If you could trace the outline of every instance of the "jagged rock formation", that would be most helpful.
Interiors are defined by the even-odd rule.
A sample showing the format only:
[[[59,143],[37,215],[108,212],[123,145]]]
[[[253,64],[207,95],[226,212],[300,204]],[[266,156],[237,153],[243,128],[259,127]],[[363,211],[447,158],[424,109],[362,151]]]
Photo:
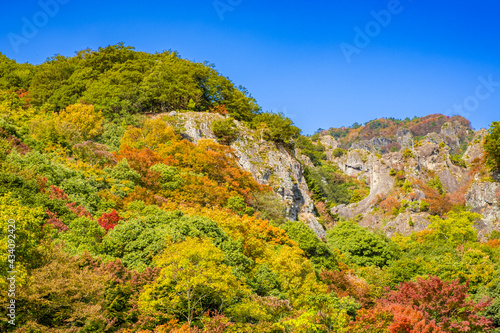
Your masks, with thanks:
[[[397,137],[397,142],[401,147],[405,148],[409,148],[413,146],[413,136],[410,130],[403,128],[399,128],[396,135]]]
[[[387,146],[394,142],[393,141],[384,137],[375,137],[369,140],[365,140],[358,142],[353,143],[351,147],[353,149],[361,149],[374,152],[385,146]]]
[[[464,192],[466,203],[475,212],[482,214],[484,218],[476,224],[480,238],[495,229],[499,230],[500,208],[500,187],[498,183],[481,181],[478,175],[474,175],[471,170],[471,164],[483,156],[482,139],[487,132],[483,130],[476,132],[457,121],[450,121],[443,124],[439,133],[432,132],[420,140],[419,145],[414,146],[414,137],[409,130],[402,128],[398,129],[395,142],[381,137],[353,143],[345,155],[337,158],[328,155],[328,160],[335,164],[346,174],[367,182],[370,187],[370,194],[358,203],[333,207],[331,212],[347,219],[355,219],[363,226],[382,229],[389,236],[398,233],[407,235],[414,231],[424,230],[429,224],[428,213],[415,209],[417,203],[426,197],[421,190],[414,190],[412,198],[407,198],[399,194],[399,199],[410,201],[409,207],[395,216],[374,213],[378,198],[387,196],[395,187],[394,176],[389,175],[391,171],[400,170],[409,178],[425,182],[437,175],[447,193],[454,194],[460,191]],[[462,159],[468,167],[459,166],[452,162],[451,155],[469,143]],[[402,147],[400,152],[377,154],[381,147],[386,146],[396,142]],[[403,148],[407,147],[409,153],[403,154]],[[463,141],[466,136],[470,141]]]
[[[481,236],[489,233],[493,230],[499,230],[500,205],[500,186],[498,183],[488,182],[475,182],[470,188],[466,195],[466,201],[473,211],[482,214],[484,218],[480,222],[477,226]]]
[[[390,194],[396,188],[395,177],[390,173],[397,169],[402,172],[409,178],[427,183],[430,176],[439,178],[445,191],[452,194],[462,191],[468,206],[485,217],[477,225],[480,237],[500,227],[498,223],[500,216],[500,189],[498,183],[486,182],[471,173],[471,165],[483,156],[482,139],[486,133],[483,129],[475,132],[460,121],[451,119],[441,125],[440,131],[434,131],[419,140],[407,128],[399,128],[394,136],[389,138],[379,137],[354,142],[344,155],[335,158],[333,152],[342,145],[331,135],[321,135],[317,140],[324,146],[327,160],[338,166],[342,172],[367,183],[370,188],[369,195],[357,203],[336,206],[331,209],[332,213],[347,219],[356,219],[360,225],[374,229],[381,229],[389,236],[399,233],[406,235],[426,228],[429,224],[429,214],[416,208],[426,194],[414,188],[411,198],[402,197],[398,199],[409,201],[408,208],[395,216],[375,213],[374,208],[380,203],[380,199]],[[317,221],[314,204],[303,174],[303,166],[314,167],[309,157],[303,154],[299,149],[291,150],[281,145],[261,139],[257,133],[236,121],[239,134],[237,139],[231,144],[240,165],[245,170],[251,173],[258,182],[272,187],[276,193],[287,205],[287,214],[290,219],[303,221],[321,238],[325,238],[325,230]],[[168,115],[185,138],[195,142],[202,138],[216,140],[212,127],[212,122],[225,116],[209,113],[186,112]],[[451,155],[468,145],[462,158],[467,167],[459,166],[452,162]],[[396,146],[400,151],[380,153],[383,147]]]
[[[241,167],[248,172],[261,184],[271,186],[287,205],[287,214],[290,219],[303,221],[321,238],[325,238],[325,230],[317,220],[314,211],[314,204],[310,196],[308,187],[303,176],[303,167],[296,157],[295,152],[273,142],[262,140],[259,135],[239,122],[235,121],[239,132],[238,137],[231,145]],[[223,117],[222,115],[211,113],[187,112],[172,115],[172,120],[185,138],[195,142],[202,138],[217,140],[212,130],[212,122]]]

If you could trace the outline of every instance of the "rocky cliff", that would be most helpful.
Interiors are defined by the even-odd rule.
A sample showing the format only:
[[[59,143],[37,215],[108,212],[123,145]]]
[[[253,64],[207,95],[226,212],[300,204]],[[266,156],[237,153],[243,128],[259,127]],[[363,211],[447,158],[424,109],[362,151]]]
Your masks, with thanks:
[[[331,209],[332,213],[347,219],[356,218],[361,225],[374,229],[379,227],[389,236],[398,233],[406,235],[414,231],[419,231],[428,227],[430,213],[420,209],[420,204],[426,196],[418,184],[425,183],[437,178],[442,185],[443,195],[468,205],[472,211],[482,214],[483,218],[475,224],[481,237],[500,227],[498,224],[500,219],[500,185],[490,179],[485,181],[474,167],[483,156],[482,139],[485,134],[484,130],[475,132],[458,122],[451,121],[443,124],[440,131],[431,133],[424,137],[416,144],[410,131],[402,129],[398,130],[394,142],[398,142],[403,147],[400,151],[380,154],[378,149],[391,143],[387,138],[374,138],[356,143],[342,157],[333,157],[328,153],[328,160],[335,164],[346,174],[365,180],[370,186],[370,194],[360,202],[347,205],[339,205]],[[399,211],[394,209],[395,214],[381,214],[378,206],[383,199],[392,196],[401,204]],[[400,176],[400,187],[403,180],[409,183],[405,194],[395,183]],[[464,146],[468,147],[461,158],[452,155]],[[473,138],[467,141],[463,137]]]
[[[235,120],[238,131],[237,139],[231,144],[240,165],[243,169],[251,173],[254,178],[261,184],[270,186],[275,192],[287,205],[287,215],[290,219],[303,221],[321,238],[325,238],[325,230],[316,218],[314,204],[309,194],[309,190],[303,175],[303,166],[296,157],[296,152],[273,142],[260,139],[259,134]],[[212,130],[212,123],[216,120],[224,118],[220,114],[192,112],[180,113],[171,112],[168,119],[175,127],[180,129],[182,135],[189,140],[195,142],[202,138],[217,140]]]
[[[354,142],[340,155],[335,153],[343,144],[330,134],[322,133],[315,141],[324,147],[327,163],[336,166],[344,175],[356,178],[369,186],[369,194],[357,203],[339,204],[331,208],[331,215],[341,219],[354,219],[362,226],[382,230],[389,236],[399,233],[405,235],[425,229],[430,224],[429,217],[433,212],[426,210],[422,203],[427,197],[425,184],[437,179],[444,198],[450,203],[459,202],[467,205],[475,212],[481,213],[483,217],[476,225],[481,237],[500,227],[498,223],[500,216],[500,185],[480,175],[476,166],[483,156],[482,139],[487,132],[483,130],[475,132],[463,122],[453,118],[441,123],[441,127],[423,136],[416,137],[408,128],[400,127],[389,137],[375,137]],[[325,237],[325,229],[318,221],[314,202],[304,176],[304,168],[316,168],[310,158],[299,149],[294,150],[271,141],[263,140],[257,132],[237,121],[238,137],[231,144],[240,165],[260,183],[270,186],[286,204],[288,219],[304,221],[321,239]],[[211,128],[213,121],[225,118],[220,114],[191,112],[180,113],[169,113],[169,121],[189,140],[195,142],[202,138],[217,140]],[[388,202],[393,202],[392,211],[383,211]],[[384,151],[387,147],[397,147],[390,152]]]

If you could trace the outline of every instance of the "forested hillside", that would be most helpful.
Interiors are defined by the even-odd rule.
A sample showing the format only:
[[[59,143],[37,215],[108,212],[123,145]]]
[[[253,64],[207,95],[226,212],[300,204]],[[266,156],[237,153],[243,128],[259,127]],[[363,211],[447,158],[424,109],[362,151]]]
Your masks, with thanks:
[[[402,120],[384,118],[346,128],[324,130],[307,137],[285,115],[263,112],[248,92],[217,72],[212,65],[191,62],[172,52],[148,54],[120,44],[94,50],[82,50],[73,57],[56,56],[39,65],[19,64],[0,54],[0,213],[1,301],[5,314],[0,317],[1,332],[215,332],[500,332],[500,191],[498,172],[500,165],[500,123],[494,122],[489,130],[474,131],[465,118],[438,115]]]

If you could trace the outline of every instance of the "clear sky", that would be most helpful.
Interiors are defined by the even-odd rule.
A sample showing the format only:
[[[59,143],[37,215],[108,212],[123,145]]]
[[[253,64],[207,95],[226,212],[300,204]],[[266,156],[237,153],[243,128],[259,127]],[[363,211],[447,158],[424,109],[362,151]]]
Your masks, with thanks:
[[[249,90],[263,109],[286,113],[307,135],[319,128],[339,127],[380,117],[403,118],[438,113],[449,115],[460,114],[470,119],[474,128],[489,127],[490,121],[500,120],[500,2],[495,0],[457,1],[396,0],[368,1],[339,0],[287,1],[234,0],[172,1],[40,0],[1,1],[0,52],[18,61],[39,64],[55,54],[71,56],[78,50],[123,42],[141,51],[152,52],[175,49],[185,59],[214,63],[218,71]]]

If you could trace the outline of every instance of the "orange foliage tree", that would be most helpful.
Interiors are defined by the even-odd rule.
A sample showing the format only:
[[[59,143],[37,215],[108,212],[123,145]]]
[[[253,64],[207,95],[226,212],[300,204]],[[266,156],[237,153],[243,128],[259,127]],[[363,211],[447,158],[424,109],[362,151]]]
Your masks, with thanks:
[[[418,186],[424,193],[426,198],[423,200],[429,204],[429,212],[432,214],[442,216],[451,210],[455,205],[465,206],[465,194],[467,186],[465,186],[460,189],[452,194],[448,193],[440,194],[438,190],[429,186],[425,184],[419,180],[414,181],[414,185]]]
[[[354,333],[375,332],[406,333],[446,333],[432,321],[427,320],[422,312],[416,310],[410,306],[404,306],[397,304],[390,304],[386,306],[379,305],[372,309],[363,309],[359,311],[355,322],[351,322],[350,329]]]
[[[384,210],[387,213],[392,213],[393,209],[399,207],[399,202],[395,197],[391,196],[389,196],[379,204],[380,208]]]

